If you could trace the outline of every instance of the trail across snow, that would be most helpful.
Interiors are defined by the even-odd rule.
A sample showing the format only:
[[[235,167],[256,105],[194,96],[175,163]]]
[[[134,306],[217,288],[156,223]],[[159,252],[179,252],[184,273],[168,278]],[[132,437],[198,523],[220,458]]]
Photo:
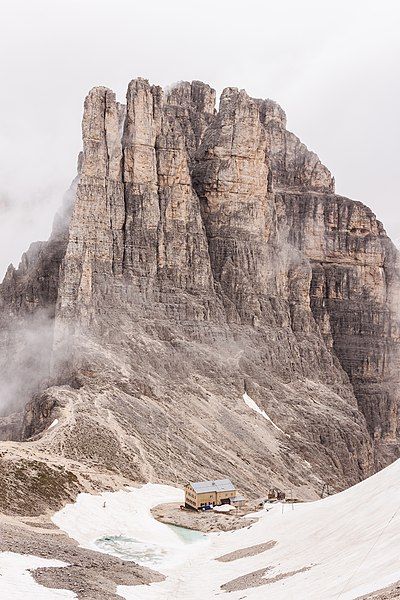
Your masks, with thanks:
[[[182,492],[173,487],[149,484],[139,488],[96,496],[81,494],[76,503],[68,506],[54,516],[54,522],[87,548],[96,548],[96,540],[105,535],[118,535],[138,539],[144,544],[154,544],[165,549],[165,560],[152,566],[166,575],[166,580],[149,586],[119,587],[118,592],[128,600],[188,600],[210,600],[226,593],[219,587],[242,576],[238,589],[229,593],[229,600],[262,600],[268,597],[277,600],[351,600],[394,583],[400,579],[400,460],[372,477],[341,493],[316,502],[294,505],[294,510],[288,505],[274,505],[272,509],[262,511],[258,522],[241,530],[208,534],[206,540],[188,544],[178,538],[170,528],[154,520],[149,512],[151,507],[162,502],[182,502]],[[242,549],[238,559],[221,562],[214,559]]]

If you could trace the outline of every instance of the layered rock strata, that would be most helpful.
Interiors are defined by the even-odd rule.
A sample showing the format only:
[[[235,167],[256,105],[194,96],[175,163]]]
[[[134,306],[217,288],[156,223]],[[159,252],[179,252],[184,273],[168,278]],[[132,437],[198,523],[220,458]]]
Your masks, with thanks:
[[[0,289],[3,348],[9,350],[13,331],[44,312],[50,317],[50,337],[43,342],[45,359],[34,387],[15,386],[13,398],[26,405],[22,436],[40,452],[62,453],[64,458],[133,480],[180,481],[230,474],[247,493],[262,494],[268,486],[294,487],[303,498],[318,492],[326,480],[338,489],[355,482],[399,455],[398,417],[399,341],[399,255],[371,211],[361,204],[335,195],[331,172],[286,127],[286,115],[275,102],[250,98],[245,92],[232,87],[223,91],[218,112],[215,108],[215,92],[202,82],[181,83],[166,92],[140,78],[129,83],[126,106],[119,105],[110,89],[96,87],[86,98],[83,122],[83,150],[71,211],[48,242],[36,248],[32,259],[25,259],[18,270],[10,269]],[[241,398],[245,390],[274,423],[251,411]],[[19,352],[2,364],[10,379],[20,363]],[[45,430],[57,418],[57,428]]]

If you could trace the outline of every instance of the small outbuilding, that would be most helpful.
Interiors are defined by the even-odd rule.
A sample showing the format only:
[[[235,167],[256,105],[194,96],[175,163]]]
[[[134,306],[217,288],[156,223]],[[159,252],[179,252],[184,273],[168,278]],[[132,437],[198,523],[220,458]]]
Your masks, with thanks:
[[[286,494],[282,491],[276,488],[273,488],[269,490],[268,494],[268,498],[269,500],[273,500],[284,501],[286,496]]]
[[[244,496],[240,495],[237,495],[232,498],[231,497],[230,504],[232,505],[236,508],[240,508],[243,507],[246,502],[246,498]]]
[[[225,504],[233,504],[233,500],[237,495],[237,491],[233,483],[228,479],[221,479],[221,480],[194,482],[188,483],[185,487],[185,506],[189,508],[197,509],[204,509],[211,508]]]

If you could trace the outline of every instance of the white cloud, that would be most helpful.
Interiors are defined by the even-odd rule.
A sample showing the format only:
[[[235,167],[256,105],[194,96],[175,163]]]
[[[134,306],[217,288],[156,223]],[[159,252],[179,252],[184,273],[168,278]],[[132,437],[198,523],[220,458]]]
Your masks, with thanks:
[[[161,85],[184,79],[202,79],[220,90],[227,85],[242,87],[256,97],[271,97],[281,103],[288,115],[289,127],[317,152],[336,177],[338,191],[367,203],[383,221],[394,238],[400,237],[400,216],[396,215],[396,198],[400,184],[396,153],[400,130],[398,104],[400,83],[396,74],[400,44],[398,34],[400,9],[396,0],[353,2],[342,0],[326,3],[315,0],[284,0],[280,3],[270,1],[204,0],[200,3],[186,0],[155,0],[144,3],[129,0],[43,0],[16,0],[3,7],[0,28],[0,71],[2,86],[0,101],[0,235],[0,273],[10,261],[16,262],[32,240],[47,238],[55,210],[75,173],[76,156],[80,148],[80,127],[83,99],[90,87],[100,84],[111,86],[123,100],[128,80],[142,75]],[[3,208],[5,196],[9,207]]]

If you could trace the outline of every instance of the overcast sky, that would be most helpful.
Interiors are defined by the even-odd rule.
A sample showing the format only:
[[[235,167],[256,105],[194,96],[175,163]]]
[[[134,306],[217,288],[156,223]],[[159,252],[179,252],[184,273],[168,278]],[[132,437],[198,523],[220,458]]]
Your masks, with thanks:
[[[81,146],[80,131],[83,99],[90,88],[96,85],[110,86],[123,102],[128,82],[139,75],[164,86],[180,80],[200,79],[211,84],[220,92],[225,85],[245,88],[252,96],[276,99],[287,112],[289,127],[315,152],[334,174],[338,192],[368,204],[383,221],[392,238],[400,242],[399,188],[400,92],[399,62],[400,52],[400,3],[396,0],[245,0],[106,0],[2,0],[0,18],[0,70],[2,91],[0,97],[0,276],[10,262],[16,263],[31,241],[48,238],[54,213],[76,170],[76,158]]]

